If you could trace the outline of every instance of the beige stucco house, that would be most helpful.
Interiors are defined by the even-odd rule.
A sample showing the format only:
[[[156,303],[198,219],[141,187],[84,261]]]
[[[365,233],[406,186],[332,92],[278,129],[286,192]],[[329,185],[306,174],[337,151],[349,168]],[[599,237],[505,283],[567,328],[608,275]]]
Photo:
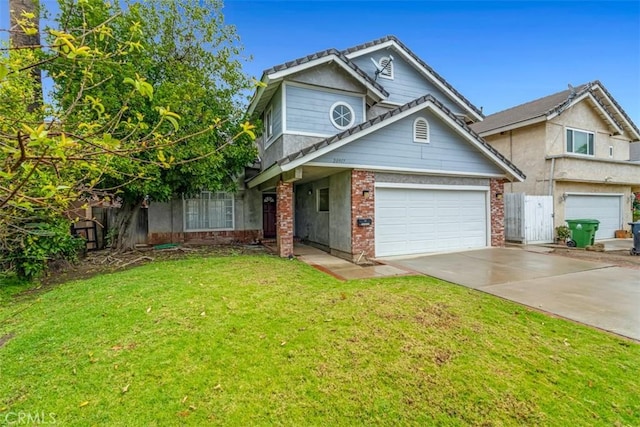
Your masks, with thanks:
[[[640,140],[640,131],[599,80],[575,87],[487,116],[485,120],[472,125],[472,129],[523,170],[528,178],[523,182],[513,182],[506,184],[505,191],[537,195],[553,195],[554,227],[565,225],[565,219],[594,218],[601,222],[595,239],[613,238],[615,230],[629,228],[628,224],[632,219],[632,193],[640,191],[640,163],[631,161],[630,156],[631,144]]]

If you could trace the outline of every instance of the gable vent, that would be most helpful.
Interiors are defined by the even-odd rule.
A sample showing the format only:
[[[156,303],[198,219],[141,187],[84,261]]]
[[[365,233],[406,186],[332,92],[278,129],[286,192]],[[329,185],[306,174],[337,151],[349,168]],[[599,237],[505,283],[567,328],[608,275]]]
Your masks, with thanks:
[[[429,126],[427,120],[424,118],[418,118],[414,121],[413,128],[413,136],[414,142],[429,143]]]
[[[393,66],[393,59],[389,57],[384,57],[379,60],[379,76],[390,79],[394,79]]]

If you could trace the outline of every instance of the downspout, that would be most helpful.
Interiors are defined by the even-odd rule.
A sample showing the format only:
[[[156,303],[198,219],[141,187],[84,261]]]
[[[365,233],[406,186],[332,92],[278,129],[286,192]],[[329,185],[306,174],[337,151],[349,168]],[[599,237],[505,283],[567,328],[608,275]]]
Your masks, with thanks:
[[[552,157],[551,161],[552,159],[550,170],[549,185],[548,194],[549,196],[553,196],[553,189],[554,175],[555,161],[556,157]]]
[[[509,133],[510,142],[509,140],[510,155],[509,161],[513,162],[513,140],[512,138],[513,130],[510,130]],[[510,180],[509,185],[510,183],[510,191],[512,194],[513,190],[513,180]]]

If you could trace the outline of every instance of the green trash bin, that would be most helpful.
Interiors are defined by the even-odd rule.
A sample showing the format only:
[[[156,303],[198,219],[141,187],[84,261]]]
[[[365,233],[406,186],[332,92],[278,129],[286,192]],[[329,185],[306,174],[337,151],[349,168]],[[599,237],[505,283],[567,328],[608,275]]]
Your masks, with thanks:
[[[595,234],[599,226],[599,221],[594,219],[567,219],[566,221],[572,233],[572,239],[576,247],[583,248],[594,244]]]

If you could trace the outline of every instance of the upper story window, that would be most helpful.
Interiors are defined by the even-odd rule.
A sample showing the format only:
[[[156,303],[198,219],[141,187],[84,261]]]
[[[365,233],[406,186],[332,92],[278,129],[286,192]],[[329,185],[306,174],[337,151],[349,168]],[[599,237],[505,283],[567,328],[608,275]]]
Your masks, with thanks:
[[[265,112],[264,117],[264,130],[265,140],[268,140],[273,134],[273,124],[272,109],[270,108]]]
[[[566,147],[567,153],[579,154],[593,156],[594,154],[594,133],[572,129],[566,129]]]
[[[336,102],[331,106],[330,111],[330,118],[333,125],[337,128],[341,130],[347,129],[352,126],[355,120],[355,114],[353,108],[349,104],[342,102]]]
[[[394,70],[393,63],[390,57],[382,57],[379,61],[378,66],[379,64],[380,71],[379,76],[385,78],[389,79],[393,79],[394,77]]]
[[[233,194],[224,192],[214,192],[204,191],[184,200],[184,219],[185,231],[197,231],[233,229],[234,225],[234,199]]]
[[[420,118],[415,119],[413,123],[413,142],[428,143],[430,142],[429,135],[429,125],[427,120],[422,117],[418,117]]]

